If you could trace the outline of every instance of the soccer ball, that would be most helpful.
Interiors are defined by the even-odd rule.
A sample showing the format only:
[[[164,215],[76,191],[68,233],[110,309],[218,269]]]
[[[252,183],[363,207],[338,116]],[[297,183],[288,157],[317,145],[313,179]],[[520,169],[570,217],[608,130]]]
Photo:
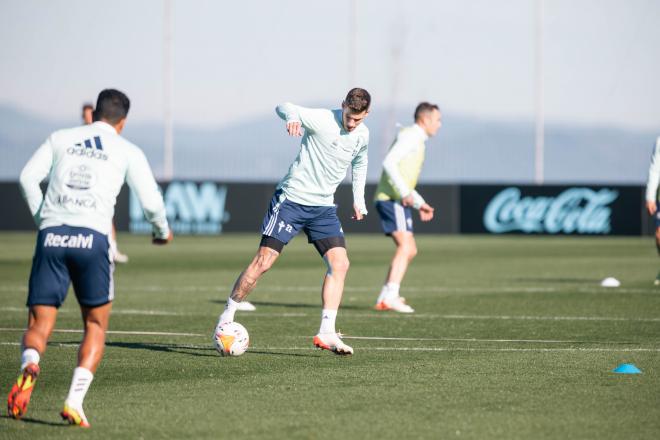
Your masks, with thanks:
[[[216,350],[223,356],[240,356],[248,349],[249,343],[249,335],[247,329],[239,323],[235,322],[228,323],[225,323],[216,328],[214,336],[214,342]]]

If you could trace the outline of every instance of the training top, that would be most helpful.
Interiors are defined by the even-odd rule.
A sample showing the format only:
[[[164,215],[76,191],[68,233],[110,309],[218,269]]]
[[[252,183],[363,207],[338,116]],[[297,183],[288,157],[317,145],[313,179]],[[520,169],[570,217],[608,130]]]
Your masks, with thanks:
[[[146,219],[152,223],[156,238],[168,238],[169,230],[164,203],[145,155],[138,147],[121,137],[111,125],[100,121],[92,124],[53,132],[28,161],[20,175],[20,188],[39,229],[55,226],[64,225],[90,228],[106,235],[111,232],[116,198],[124,182],[128,183],[141,202]],[[39,185],[47,176],[49,181],[45,197]]]
[[[425,202],[421,195],[414,190],[421,171],[425,156],[425,142],[429,137],[417,123],[403,128],[398,133],[383,162],[383,171],[377,188],[375,197],[376,201],[400,200],[412,194],[414,201],[414,208],[419,209]]]
[[[276,188],[282,189],[287,198],[296,203],[308,206],[334,206],[334,194],[337,187],[345,178],[348,167],[352,166],[352,186],[354,202],[362,214],[367,214],[364,192],[367,172],[367,154],[369,138],[368,128],[362,123],[349,133],[343,128],[342,109],[311,109],[288,103],[277,105],[276,113],[287,122],[300,122],[305,131],[301,141],[300,151],[284,177]]]
[[[648,176],[646,190],[646,201],[657,201],[658,193],[658,187],[660,183],[660,137],[658,137],[652,154],[651,159]]]

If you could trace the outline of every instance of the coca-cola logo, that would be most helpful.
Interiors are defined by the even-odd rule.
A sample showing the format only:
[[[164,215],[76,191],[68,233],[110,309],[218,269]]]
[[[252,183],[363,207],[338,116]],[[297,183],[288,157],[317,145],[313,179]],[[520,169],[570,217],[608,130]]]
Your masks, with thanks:
[[[619,195],[618,191],[604,188],[599,190],[593,190],[589,188],[571,188],[562,192],[555,197],[541,196],[530,196],[522,197],[520,188],[511,187],[503,190],[492,199],[486,208],[483,219],[485,228],[490,232],[499,233],[518,231],[529,233],[569,234],[573,233],[586,234],[608,234],[611,230],[611,216],[612,210],[609,206]]]

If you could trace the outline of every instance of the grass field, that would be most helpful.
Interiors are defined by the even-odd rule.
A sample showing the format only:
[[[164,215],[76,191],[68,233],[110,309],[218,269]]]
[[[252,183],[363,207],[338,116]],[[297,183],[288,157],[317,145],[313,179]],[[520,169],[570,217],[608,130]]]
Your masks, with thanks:
[[[211,346],[211,333],[234,279],[253,254],[259,238],[254,235],[233,235],[216,238],[177,237],[171,247],[151,247],[145,237],[120,236],[120,246],[132,259],[115,271],[116,295],[105,357],[84,404],[93,429],[87,431],[62,425],[58,414],[67,392],[81,334],[57,331],[41,363],[42,371],[25,421],[0,418],[0,438],[135,438],[402,439],[415,438],[590,439],[660,439],[660,289],[652,285],[659,261],[651,238],[418,237],[419,253],[401,290],[417,313],[406,316],[372,310],[393,246],[381,236],[348,236],[349,254],[352,264],[337,325],[356,352],[351,358],[314,350],[310,340],[319,328],[319,292],[324,265],[303,237],[296,238],[249,298],[259,310],[236,315],[251,333],[251,349],[239,358],[221,358]],[[0,382],[4,397],[18,371],[21,329],[26,325],[24,304],[34,238],[32,234],[1,234],[0,239]],[[75,297],[70,295],[60,313],[57,330],[82,328]],[[622,362],[637,364],[644,374],[623,376],[610,371]],[[607,276],[620,278],[622,288],[599,288],[599,280]]]

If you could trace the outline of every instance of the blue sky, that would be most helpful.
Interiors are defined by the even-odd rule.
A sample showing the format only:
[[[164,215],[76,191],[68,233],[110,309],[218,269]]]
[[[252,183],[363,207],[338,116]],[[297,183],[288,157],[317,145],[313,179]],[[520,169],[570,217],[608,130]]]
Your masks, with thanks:
[[[227,2],[206,0],[173,1],[173,115],[176,123],[221,127],[270,112],[278,102],[291,101],[303,104],[339,102],[350,85],[349,0],[319,1],[292,0]],[[534,0],[421,1],[356,0],[357,20],[355,84],[367,88],[374,97],[374,111],[386,111],[392,103],[413,106],[422,99],[440,103],[447,114],[458,113],[500,120],[532,119],[534,115]],[[93,99],[101,88],[112,86],[126,91],[133,101],[132,120],[160,122],[163,116],[163,81],[162,68],[163,2],[159,0],[99,2],[80,0],[61,1],[1,0],[0,5],[0,102],[54,119],[77,120],[81,101]],[[649,0],[545,0],[545,109],[548,122],[612,126],[660,131],[660,25],[660,2]]]

